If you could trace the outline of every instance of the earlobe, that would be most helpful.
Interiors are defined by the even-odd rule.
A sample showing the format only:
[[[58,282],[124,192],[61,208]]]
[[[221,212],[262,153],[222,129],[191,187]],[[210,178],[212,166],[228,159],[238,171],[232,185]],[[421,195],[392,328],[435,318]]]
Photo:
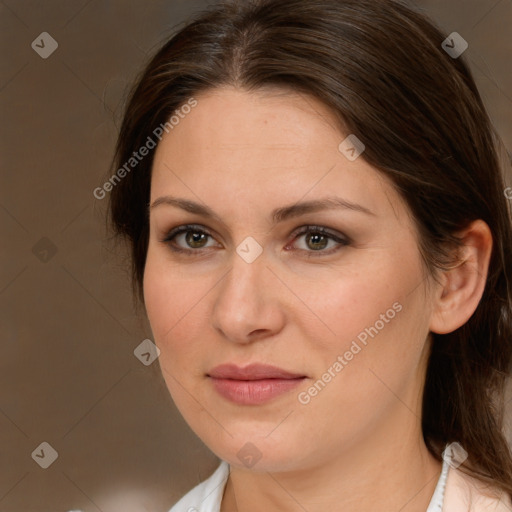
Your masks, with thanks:
[[[442,274],[442,284],[436,296],[429,330],[438,334],[446,334],[454,331],[466,323],[476,310],[483,294],[485,288],[492,249],[492,234],[487,224],[480,219],[472,222],[468,228],[458,234],[464,245],[460,248],[459,262]]]

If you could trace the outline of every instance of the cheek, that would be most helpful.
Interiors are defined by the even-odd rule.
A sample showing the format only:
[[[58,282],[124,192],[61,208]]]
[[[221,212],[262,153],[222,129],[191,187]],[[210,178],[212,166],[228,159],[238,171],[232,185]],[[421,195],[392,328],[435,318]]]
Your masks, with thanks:
[[[295,321],[300,324],[308,339],[315,340],[314,348],[321,351],[343,351],[348,350],[352,340],[360,336],[360,340],[364,342],[366,330],[378,322],[379,331],[384,330],[389,325],[381,320],[381,315],[385,315],[385,320],[394,319],[397,313],[393,306],[397,301],[401,302],[405,293],[410,291],[409,279],[403,279],[407,272],[403,272],[399,275],[391,262],[381,258],[378,263],[369,264],[363,269],[354,267],[339,271],[329,269],[324,275],[317,274],[316,279],[305,281],[298,275],[292,286],[301,300],[297,301]]]
[[[153,256],[149,250],[144,275],[144,295],[147,314],[156,343],[161,350],[160,363],[163,371],[175,373],[185,368],[190,368],[191,361],[198,361],[199,351],[193,340],[197,340],[201,334],[205,332],[205,326],[201,323],[201,319],[209,318],[205,310],[207,303],[207,294],[211,286],[207,279],[195,280],[182,274],[179,269],[160,256]]]
[[[329,281],[324,280],[299,288],[304,303],[309,305],[314,314],[295,317],[304,337],[307,358],[316,378],[321,380],[318,387],[323,389],[323,382],[330,381],[325,387],[336,389],[336,400],[347,401],[354,405],[361,404],[368,401],[368,397],[388,393],[386,385],[393,389],[405,389],[407,380],[416,379],[428,328],[428,310],[425,306],[422,283],[422,269],[419,261],[412,253],[407,265],[402,261],[398,263],[392,257],[379,259],[378,264],[368,265],[364,271],[353,272]],[[299,279],[295,285],[300,286]]]
[[[201,365],[204,361],[204,348],[200,340],[204,340],[207,327],[204,323],[209,316],[206,311],[208,290],[212,287],[203,280],[195,280],[181,276],[178,268],[169,265],[169,261],[161,262],[148,254],[144,276],[144,294],[147,314],[156,344],[160,350],[159,365],[168,390],[177,408],[186,419],[194,418],[202,412],[198,401],[190,398],[200,394],[204,370]]]

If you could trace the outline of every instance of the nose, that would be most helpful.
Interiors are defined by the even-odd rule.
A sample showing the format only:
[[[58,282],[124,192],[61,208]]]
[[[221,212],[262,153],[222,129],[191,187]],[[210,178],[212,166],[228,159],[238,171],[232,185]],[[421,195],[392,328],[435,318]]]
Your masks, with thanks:
[[[238,344],[246,344],[273,336],[279,333],[285,325],[286,313],[283,307],[282,294],[286,293],[286,289],[275,276],[268,266],[264,251],[254,262],[248,263],[236,253],[233,254],[233,262],[231,268],[215,289],[217,294],[213,302],[212,320],[213,326],[225,339]]]

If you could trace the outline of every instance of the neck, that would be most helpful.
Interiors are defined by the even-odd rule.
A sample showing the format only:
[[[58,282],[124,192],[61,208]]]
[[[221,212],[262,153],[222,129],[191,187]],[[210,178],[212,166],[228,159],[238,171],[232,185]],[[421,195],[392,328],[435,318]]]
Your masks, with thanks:
[[[255,472],[231,466],[231,472],[225,488],[220,512],[259,512],[263,510],[270,512],[290,512],[300,510],[311,512],[337,511],[350,512],[372,512],[376,510],[396,510],[402,512],[426,512],[441,471],[442,464],[432,457],[425,446],[420,432],[410,433],[408,437],[406,428],[392,443],[387,436],[389,432],[386,428],[370,440],[354,444],[352,448],[321,464],[302,467],[290,472]]]

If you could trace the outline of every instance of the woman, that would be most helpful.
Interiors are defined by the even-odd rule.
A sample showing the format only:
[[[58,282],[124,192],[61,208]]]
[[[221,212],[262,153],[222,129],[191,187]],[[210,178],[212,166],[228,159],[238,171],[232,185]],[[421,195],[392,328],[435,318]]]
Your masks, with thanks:
[[[512,248],[511,221],[491,125],[463,56],[463,38],[443,36],[431,23],[399,2],[384,0],[263,0],[219,4],[197,18],[166,43],[146,67],[128,101],[116,151],[117,178],[110,195],[110,214],[115,233],[127,239],[132,254],[134,288],[144,305],[160,353],[159,362],[169,391],[188,425],[222,461],[215,474],[183,497],[171,511],[403,511],[512,511],[512,457],[503,431],[504,387],[512,360]]]

